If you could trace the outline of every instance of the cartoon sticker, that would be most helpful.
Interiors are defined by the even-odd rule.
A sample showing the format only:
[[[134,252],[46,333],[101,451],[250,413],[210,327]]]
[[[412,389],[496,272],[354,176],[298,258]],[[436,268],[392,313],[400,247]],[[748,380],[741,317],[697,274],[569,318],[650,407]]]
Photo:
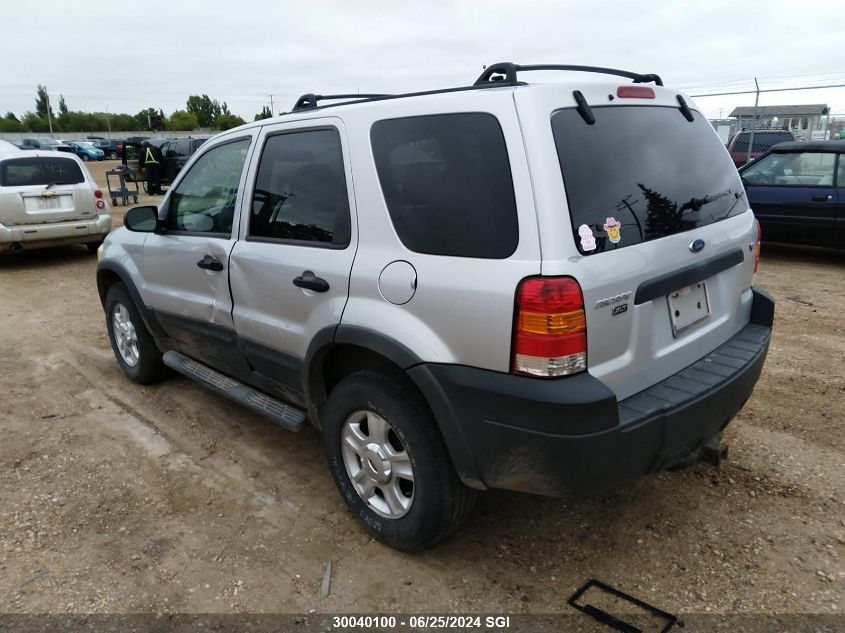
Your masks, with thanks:
[[[578,231],[580,238],[581,247],[583,251],[591,251],[596,249],[596,244],[594,236],[589,226],[585,224],[579,225]]]
[[[603,226],[604,230],[607,232],[609,240],[614,244],[620,242],[621,238],[621,223],[612,216],[607,218]]]

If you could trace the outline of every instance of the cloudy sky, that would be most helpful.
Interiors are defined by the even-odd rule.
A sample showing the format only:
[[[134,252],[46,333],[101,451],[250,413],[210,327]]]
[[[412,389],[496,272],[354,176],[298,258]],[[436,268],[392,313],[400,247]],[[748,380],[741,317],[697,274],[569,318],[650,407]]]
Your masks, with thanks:
[[[33,110],[36,84],[47,84],[55,110],[61,93],[72,110],[136,113],[149,105],[170,112],[184,107],[187,95],[208,93],[248,120],[274,97],[275,110],[289,110],[298,95],[308,92],[397,92],[471,84],[486,62],[513,61],[520,63],[565,63],[608,66],[661,74],[666,84],[695,94],[751,89],[756,75],[763,88],[845,83],[845,28],[840,3],[809,0],[745,2],[715,0],[583,1],[522,0],[404,1],[290,2],[278,0],[152,0],[133,2],[102,0],[3,0],[0,27],[0,112]],[[833,113],[845,113],[845,88],[761,94],[761,104],[829,103]],[[726,114],[736,105],[753,105],[753,94],[696,99],[710,118]]]

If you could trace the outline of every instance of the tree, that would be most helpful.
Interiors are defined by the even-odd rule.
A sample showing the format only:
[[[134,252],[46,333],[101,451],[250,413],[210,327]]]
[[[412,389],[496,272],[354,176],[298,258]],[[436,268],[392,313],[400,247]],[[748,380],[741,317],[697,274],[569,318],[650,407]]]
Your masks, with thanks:
[[[262,111],[254,116],[254,121],[264,120],[265,119],[272,118],[273,115],[269,107],[265,105],[262,107]]]
[[[58,104],[59,113],[60,117],[67,115],[68,111],[68,107],[67,106],[63,95],[60,95],[59,106]]]
[[[5,119],[16,122],[19,122],[19,120],[13,112],[9,111],[5,114]]]
[[[220,114],[216,119],[216,129],[221,130],[227,130],[231,128],[236,127],[245,123],[244,119],[236,115],[230,114]]]
[[[212,100],[208,95],[204,94],[202,96],[194,95],[189,96],[186,102],[186,110],[196,116],[200,127],[206,128],[210,128],[214,127],[217,119],[223,112],[221,106],[216,100]]]
[[[49,124],[47,120],[34,112],[26,112],[21,121],[21,125],[22,131],[29,132],[49,132]]]
[[[159,111],[154,108],[150,107],[141,111],[134,116],[135,124],[134,128],[137,130],[149,130],[149,119],[154,116],[158,115]]]
[[[9,111],[4,118],[0,118],[0,132],[22,132],[22,126],[20,122],[14,114]]]
[[[36,101],[36,107],[35,114],[39,117],[46,119],[48,115],[48,108],[51,118],[53,114],[52,108],[49,104],[49,99],[46,86],[43,86],[39,84],[37,88]]]
[[[170,126],[172,130],[179,131],[192,131],[198,127],[198,120],[195,114],[182,110],[177,110],[170,116]]]

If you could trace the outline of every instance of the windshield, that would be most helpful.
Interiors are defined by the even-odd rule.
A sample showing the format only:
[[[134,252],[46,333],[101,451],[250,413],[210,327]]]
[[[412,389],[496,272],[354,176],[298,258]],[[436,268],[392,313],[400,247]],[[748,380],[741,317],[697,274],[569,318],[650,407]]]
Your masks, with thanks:
[[[794,136],[789,132],[762,132],[758,131],[754,133],[753,148],[753,153],[761,153],[767,151],[776,144],[794,141]],[[737,136],[731,147],[731,151],[736,152],[748,152],[750,139],[751,135],[750,132],[740,132]]]
[[[17,158],[0,162],[0,186],[31,186],[55,184],[75,184],[85,182],[81,169],[74,160],[64,158],[42,157]]]
[[[657,239],[710,224],[743,212],[747,207],[742,196],[743,189],[736,170],[713,128],[700,113],[693,111],[694,121],[689,123],[675,107],[614,106],[592,108],[596,124],[588,125],[575,109],[561,109],[552,115],[552,127],[569,206],[572,229],[580,251],[585,254],[607,251]]]

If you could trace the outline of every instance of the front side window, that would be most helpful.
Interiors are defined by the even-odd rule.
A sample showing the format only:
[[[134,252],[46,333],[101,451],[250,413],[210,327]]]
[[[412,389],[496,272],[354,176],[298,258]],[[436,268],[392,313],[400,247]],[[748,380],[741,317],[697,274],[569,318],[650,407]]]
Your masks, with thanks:
[[[517,212],[511,172],[504,136],[496,117],[483,113],[460,113],[385,120],[374,123],[371,132],[372,149],[383,193],[393,225],[400,240],[408,250],[426,254],[498,259],[508,258],[515,250],[519,241]]]
[[[186,174],[170,197],[170,207],[166,221],[167,230],[210,234],[228,237],[231,233],[238,190],[244,163],[251,140],[246,138],[217,146],[202,155]]]
[[[336,129],[318,129],[272,135],[268,138],[261,156],[252,203],[252,209],[248,237],[340,246],[348,245],[350,238],[350,211],[340,139]]]
[[[84,183],[84,177],[79,166],[74,160],[65,158],[39,157],[28,157],[8,160],[0,163],[0,186],[29,186],[71,184]]]
[[[770,154],[753,164],[742,172],[743,181],[753,185],[832,187],[833,183],[835,160],[835,154],[831,153],[794,152],[790,153],[776,153]]]

